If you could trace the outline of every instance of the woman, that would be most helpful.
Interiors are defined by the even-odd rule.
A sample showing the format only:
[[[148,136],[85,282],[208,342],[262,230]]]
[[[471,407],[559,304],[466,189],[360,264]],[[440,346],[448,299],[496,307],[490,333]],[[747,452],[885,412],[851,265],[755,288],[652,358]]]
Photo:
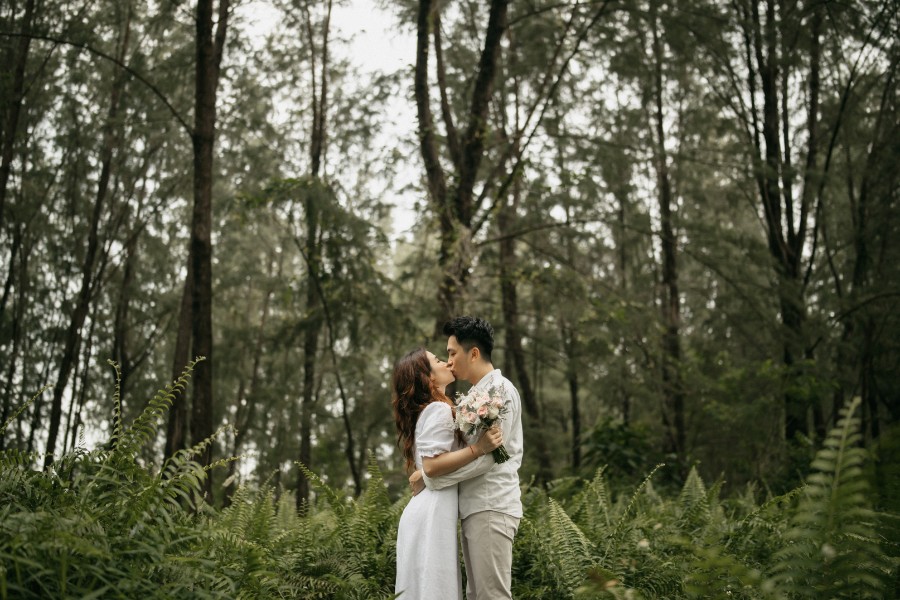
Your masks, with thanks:
[[[458,433],[454,434],[454,416],[453,403],[445,394],[445,387],[455,379],[446,363],[424,349],[416,349],[400,359],[395,365],[392,379],[393,409],[398,432],[398,440],[409,471],[415,466],[431,478],[452,472],[499,447],[503,441],[500,428],[489,429],[474,445],[466,446]],[[397,540],[397,569],[395,593],[402,593],[401,600],[461,600],[462,593],[457,540],[458,500],[457,485],[438,490],[425,490],[412,498],[401,515]]]

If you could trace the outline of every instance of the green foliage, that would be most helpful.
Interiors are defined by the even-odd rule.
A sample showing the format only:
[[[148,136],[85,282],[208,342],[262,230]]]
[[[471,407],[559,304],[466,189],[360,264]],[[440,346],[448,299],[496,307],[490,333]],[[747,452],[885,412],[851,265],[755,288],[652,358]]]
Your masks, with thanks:
[[[80,447],[58,458],[48,470],[34,470],[31,457],[14,450],[0,451],[0,598],[86,597],[371,599],[393,597],[397,526],[409,495],[392,502],[375,456],[369,455],[367,487],[354,499],[300,464],[317,495],[298,513],[293,494],[265,485],[257,489],[238,487],[228,506],[218,511],[201,500],[206,470],[192,460],[213,438],[175,455],[161,469],[137,461],[142,445],[151,442],[174,394],[183,389],[195,363],[190,364],[180,378],[156,395],[129,427],[121,423],[117,407],[111,442],[91,451]],[[588,480],[572,478],[554,482],[549,488],[523,487],[524,517],[514,544],[513,596],[524,599],[679,598],[721,598],[890,597],[897,574],[896,543],[883,533],[897,530],[898,516],[874,512],[869,505],[863,469],[866,453],[860,447],[856,402],[849,405],[812,465],[813,472],[804,486],[758,505],[754,486],[732,499],[719,499],[720,484],[708,486],[693,468],[677,496],[664,497],[651,485],[659,464],[632,492],[613,495],[603,466]]]
[[[595,468],[600,465],[605,465],[608,474],[618,480],[629,480],[637,477],[634,483],[639,482],[642,471],[652,453],[652,448],[647,431],[639,426],[630,425],[607,418],[600,422],[585,435],[584,444],[584,462]]]
[[[862,468],[867,456],[867,451],[860,447],[859,419],[853,415],[860,404],[858,397],[841,411],[841,418],[812,463],[813,470],[799,499],[799,505],[785,534],[786,546],[776,553],[772,583],[776,588],[788,590],[797,597],[815,598],[826,592],[833,597],[873,598],[882,597],[889,569],[879,545],[877,516],[871,509],[868,486]]]

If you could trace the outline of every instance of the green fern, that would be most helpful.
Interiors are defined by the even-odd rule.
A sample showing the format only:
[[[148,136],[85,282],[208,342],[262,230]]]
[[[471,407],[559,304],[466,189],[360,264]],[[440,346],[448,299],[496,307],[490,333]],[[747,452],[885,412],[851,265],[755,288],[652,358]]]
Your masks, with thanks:
[[[191,374],[198,363],[204,361],[205,357],[197,357],[185,366],[181,374],[176,380],[157,392],[131,426],[123,431],[121,425],[121,408],[119,399],[120,375],[118,367],[114,362],[110,361],[116,372],[116,423],[114,427],[115,447],[120,455],[131,456],[136,453],[138,449],[146,444],[155,437],[163,418],[170,408],[178,393],[183,393],[186,387]],[[215,438],[217,434],[213,435],[211,439]]]
[[[595,538],[603,537],[611,531],[613,524],[613,505],[604,473],[607,467],[603,466],[597,469],[593,478],[585,487],[583,491],[573,501],[570,511],[575,521],[579,523],[587,534]]]
[[[651,488],[650,483],[652,478],[658,470],[665,465],[661,463],[655,466],[633,493],[629,502],[621,513],[610,536],[608,537],[605,549],[603,553],[603,561],[605,564],[611,555],[612,550],[622,541],[623,535],[631,513],[637,505],[642,492]]]
[[[549,505],[549,530],[547,534],[552,550],[551,555],[561,576],[563,589],[573,590],[579,587],[584,581],[588,568],[592,565],[595,549],[593,544],[557,502],[551,498],[547,500]]]
[[[678,501],[681,513],[678,524],[685,532],[694,533],[703,528],[709,523],[711,512],[707,490],[696,468],[692,467],[682,488]]]
[[[20,415],[30,406],[31,406],[42,393],[52,386],[48,384],[43,387],[33,396],[8,417],[6,421],[0,427],[0,436],[4,435],[9,425],[17,420]]]
[[[837,427],[830,432],[812,464],[813,474],[809,476],[785,537],[787,546],[776,554],[771,577],[766,583],[766,588],[786,591],[798,598],[838,597],[851,598],[885,598],[889,568],[880,549],[875,527],[875,515],[870,507],[862,466],[867,452],[860,447],[859,419],[853,416],[860,403],[856,397],[842,411]]]

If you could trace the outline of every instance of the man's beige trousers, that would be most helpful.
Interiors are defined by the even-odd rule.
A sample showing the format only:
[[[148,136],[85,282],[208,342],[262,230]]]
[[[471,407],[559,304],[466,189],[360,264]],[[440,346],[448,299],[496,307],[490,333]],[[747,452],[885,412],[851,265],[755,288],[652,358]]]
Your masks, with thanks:
[[[473,514],[462,520],[462,546],[467,578],[467,600],[511,600],[511,576],[513,540],[517,531],[520,519],[496,511],[481,511]]]

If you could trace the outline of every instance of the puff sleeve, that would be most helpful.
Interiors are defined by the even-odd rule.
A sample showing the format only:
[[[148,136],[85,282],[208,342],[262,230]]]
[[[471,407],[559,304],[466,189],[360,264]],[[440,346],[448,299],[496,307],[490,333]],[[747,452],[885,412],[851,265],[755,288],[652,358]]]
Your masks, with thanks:
[[[420,460],[429,457],[434,457],[452,450],[454,441],[454,425],[450,406],[442,402],[433,402],[424,408],[419,417],[416,429],[416,437],[415,441],[416,451]]]

